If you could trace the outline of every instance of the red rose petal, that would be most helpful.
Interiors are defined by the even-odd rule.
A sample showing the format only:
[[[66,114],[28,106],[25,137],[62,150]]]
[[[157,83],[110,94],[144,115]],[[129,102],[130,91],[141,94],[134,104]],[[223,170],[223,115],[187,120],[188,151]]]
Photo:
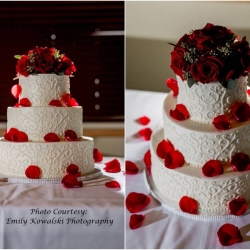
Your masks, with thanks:
[[[227,223],[227,224],[222,225],[219,230],[218,229],[217,235],[222,246],[230,246],[236,243],[238,243],[243,241],[240,230],[235,226],[232,224]]]
[[[202,168],[202,171],[205,176],[210,177],[211,177],[223,174],[224,170],[222,165],[221,165],[220,161],[216,160],[208,160],[210,161],[206,162]]]
[[[4,135],[5,140],[12,141],[13,141],[13,137],[16,132],[18,132],[18,129],[14,128],[10,128],[10,130],[6,133]]]
[[[65,188],[69,188],[82,187],[83,185],[82,181],[78,181],[76,176],[69,174],[68,174],[64,176],[61,182],[62,184]]]
[[[247,94],[250,95],[250,89],[247,89]]]
[[[25,107],[30,107],[31,105],[31,103],[28,98],[23,98],[19,100],[19,105]]]
[[[14,106],[14,108],[16,108],[20,107],[19,103],[16,103]]]
[[[168,80],[167,78],[166,84],[173,92],[173,96],[177,96],[179,91],[178,84],[178,83],[175,79],[171,78],[169,78]]]
[[[228,117],[224,115],[220,115],[220,116],[215,117],[212,123],[213,123],[213,124],[217,129],[222,130],[227,130],[231,128],[231,124],[229,119]]]
[[[150,121],[150,119],[146,116],[141,117],[139,118],[139,122],[143,125],[147,125]]]
[[[11,88],[11,92],[14,97],[17,98],[18,98],[20,94],[22,89],[21,86],[22,85],[17,84],[15,85]]]
[[[169,168],[170,169],[174,169],[180,167],[182,167],[184,165],[185,161],[183,155],[178,150],[174,150],[166,154],[165,161],[164,160],[165,167]]]
[[[238,216],[245,214],[245,213],[247,209],[248,205],[246,201],[243,197],[238,197],[240,198],[235,198],[235,199],[229,202],[229,209],[231,213],[232,214]]]
[[[158,145],[156,149],[156,152],[158,156],[159,157],[163,159],[165,159],[167,153],[169,153],[169,152],[174,150],[174,147],[170,141],[166,140],[163,139]]]
[[[65,130],[64,136],[67,141],[77,141],[78,140],[77,135],[75,132],[76,131],[71,130],[67,130],[66,132]]]
[[[106,182],[105,185],[106,187],[111,188],[120,188],[120,184],[116,181],[108,181],[110,182]]]
[[[79,172],[79,168],[78,166],[74,164],[70,164],[66,169],[67,174],[73,175],[77,177],[79,177],[81,174],[81,172]]]
[[[21,131],[16,131],[18,132],[14,133],[13,138],[12,137],[13,142],[26,142],[28,141],[28,137],[26,133]]]
[[[235,118],[238,122],[242,122],[246,121],[250,119],[250,107],[247,103],[243,103],[237,102],[233,104],[230,110],[230,115]]]
[[[137,174],[139,170],[135,163],[131,161],[127,161],[125,162],[126,170],[126,174],[132,174],[130,175]]]
[[[152,131],[150,128],[146,128],[141,130],[138,132],[142,137],[145,137],[143,138],[147,141],[149,141],[151,137]]]
[[[127,197],[126,200],[126,206],[128,210],[132,213],[140,212],[140,211],[150,203],[150,197],[142,193],[131,192]]]
[[[44,141],[47,142],[56,142],[60,141],[60,138],[54,133],[49,133],[44,136]]]
[[[120,164],[118,160],[117,159],[113,159],[113,160],[104,164],[107,166],[103,169],[107,172],[114,173],[120,172],[121,170]]]
[[[248,169],[250,163],[250,159],[248,155],[244,153],[235,153],[232,157],[230,163],[230,164],[235,171],[241,171],[239,172],[247,170],[247,167]]]
[[[196,200],[192,198],[187,196],[183,196],[180,200],[179,205],[181,210],[184,212],[192,214],[198,214],[198,204]]]
[[[103,160],[103,156],[100,151],[96,148],[94,148],[93,153],[93,157],[95,162],[101,162]]]
[[[129,225],[130,229],[135,230],[133,229],[137,229],[141,225],[145,218],[145,215],[141,214],[140,215],[136,214],[132,214],[134,215],[131,215]]]
[[[37,166],[32,165],[30,166],[25,170],[25,174],[27,178],[34,179],[38,179],[40,177],[41,173],[41,171],[39,167]]]
[[[62,107],[62,104],[60,100],[54,100],[50,101],[49,105],[52,106],[58,107]]]
[[[70,98],[68,101],[70,107],[77,106],[79,106],[78,102],[73,98]]]
[[[62,100],[65,105],[69,107],[76,106],[78,106],[79,105],[74,98],[71,98],[71,95],[68,93],[62,95]]]
[[[175,110],[170,110],[170,116],[175,119],[179,121],[181,121],[185,120],[189,118],[189,113],[185,106],[182,104],[177,104]]]
[[[152,163],[151,162],[151,153],[149,149],[145,154],[143,159],[145,164],[147,167],[151,167]]]

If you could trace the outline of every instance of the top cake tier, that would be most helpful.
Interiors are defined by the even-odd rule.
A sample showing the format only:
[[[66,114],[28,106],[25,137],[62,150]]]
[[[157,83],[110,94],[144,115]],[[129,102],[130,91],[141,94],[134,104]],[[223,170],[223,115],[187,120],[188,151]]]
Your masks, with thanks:
[[[22,76],[19,77],[19,84],[21,87],[21,92],[19,96],[19,100],[23,98],[28,98],[34,108],[34,106],[41,107],[48,107],[51,100],[60,100],[63,94],[70,93],[70,85],[69,76],[65,75],[60,76],[55,74],[39,74],[37,75],[29,75],[28,77]]]
[[[179,93],[177,97],[177,104],[184,104],[189,112],[191,120],[203,123],[211,124],[214,118],[220,115],[226,115],[230,112],[230,107],[236,102],[246,102],[247,98],[246,89],[247,91],[247,77],[241,77],[235,81],[235,86],[229,89],[222,86],[220,82],[213,82],[208,84],[204,84],[199,82],[194,84],[190,87],[188,86],[187,82],[182,80],[178,75],[177,77],[178,85],[179,89]]]

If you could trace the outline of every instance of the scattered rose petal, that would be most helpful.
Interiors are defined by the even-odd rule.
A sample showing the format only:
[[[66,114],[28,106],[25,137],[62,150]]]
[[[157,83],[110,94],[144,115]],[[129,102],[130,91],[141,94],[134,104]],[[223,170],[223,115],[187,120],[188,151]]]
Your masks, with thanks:
[[[75,106],[79,106],[79,105],[74,98],[71,98],[71,95],[67,93],[63,95],[62,96],[62,100],[65,105],[69,107]]]
[[[133,229],[137,229],[141,225],[145,218],[145,215],[141,214],[140,215],[136,214],[132,214],[134,215],[131,215],[129,225],[130,229],[135,230]]]
[[[184,165],[185,161],[183,155],[178,150],[175,150],[171,151],[166,154],[165,161],[164,160],[165,167],[172,169],[179,168],[177,167],[182,167]]]
[[[20,107],[19,103],[16,103],[14,106],[14,108],[16,108]]]
[[[16,132],[18,132],[18,129],[14,128],[10,128],[10,130],[4,134],[4,136],[5,140],[9,141],[13,141],[13,137]]]
[[[93,157],[95,162],[101,162],[103,160],[103,156],[100,151],[96,148],[94,148],[93,153]]]
[[[147,125],[150,121],[150,119],[146,116],[141,117],[139,118],[139,122],[143,125]]]
[[[111,188],[120,188],[120,184],[116,181],[108,181],[110,182],[106,182],[105,185],[106,187]]]
[[[56,142],[60,141],[60,138],[54,133],[49,133],[44,136],[44,141],[47,142]]]
[[[174,147],[170,141],[168,140],[163,139],[163,140],[157,145],[156,152],[159,158],[160,157],[161,159],[165,159],[166,156],[169,152],[174,150]]]
[[[25,174],[27,178],[34,179],[38,179],[40,177],[41,173],[41,171],[39,167],[37,166],[31,165],[25,170]]]
[[[142,137],[145,137],[143,138],[147,141],[149,141],[151,137],[152,131],[150,128],[146,128],[141,130],[138,132]]]
[[[244,153],[235,153],[232,157],[230,163],[232,167],[235,171],[244,171],[248,169],[250,163],[250,159],[248,155]]]
[[[22,87],[21,89],[21,85],[17,84],[15,85],[11,88],[11,92],[14,97],[17,98],[18,98],[21,93]]]
[[[202,168],[202,171],[205,176],[210,177],[211,177],[223,174],[224,170],[222,164],[221,165],[220,161],[216,160],[208,160],[210,161],[206,162]]]
[[[171,78],[169,78],[168,80],[167,78],[166,84],[173,92],[173,96],[177,96],[179,91],[178,84],[178,83],[175,79]]]
[[[105,163],[106,167],[103,169],[107,172],[114,173],[120,172],[121,170],[120,163],[117,159],[113,159],[112,161]]]
[[[179,121],[181,121],[185,120],[189,118],[189,113],[185,106],[182,104],[177,104],[175,110],[170,110],[170,116],[175,119]]]
[[[144,162],[147,167],[151,167],[152,163],[151,162],[151,153],[149,149],[145,154],[143,160],[144,158]]]
[[[142,193],[131,192],[127,197],[126,200],[126,206],[128,210],[132,213],[136,213],[139,212],[150,203],[150,197]]]
[[[192,198],[187,196],[183,196],[180,200],[179,205],[181,210],[184,212],[192,214],[198,214],[198,204],[196,200]]]
[[[215,117],[212,123],[213,123],[213,124],[217,129],[222,130],[227,130],[231,128],[231,124],[229,119],[228,117],[224,115],[220,115],[220,116]]]
[[[16,134],[15,132],[12,138],[12,141],[15,142],[26,142],[28,141],[28,137],[26,133],[21,131],[17,131]]]
[[[247,89],[247,94],[250,95],[250,89]]]
[[[249,120],[250,118],[250,107],[247,103],[243,103],[237,102],[233,104],[230,110],[230,115],[234,118],[239,122],[243,122]]]
[[[61,182],[64,187],[66,188],[70,188],[81,187],[83,186],[83,182],[82,181],[78,181],[76,176],[69,174],[68,174],[64,176]]]
[[[65,130],[64,136],[67,141],[75,141],[79,140],[77,137],[77,133],[76,135],[75,131],[71,130],[67,130],[66,132]]]
[[[243,240],[240,230],[235,226],[232,224],[227,223],[227,224],[222,225],[219,229],[217,233],[219,240],[222,246],[230,246],[236,243],[242,242]]]
[[[133,174],[137,174],[139,170],[135,163],[131,161],[127,161],[125,162],[126,168],[126,174],[130,174],[133,175]]]
[[[30,107],[31,105],[31,103],[28,98],[23,98],[19,100],[19,105],[25,107]]]
[[[248,205],[246,201],[243,197],[238,197],[240,198],[236,198],[229,202],[229,209],[231,213],[232,214],[238,216],[245,214],[245,213],[247,209]]]
[[[73,175],[77,177],[81,176],[81,172],[79,172],[79,168],[78,166],[74,164],[70,164],[66,169],[67,174]]]
[[[54,100],[50,101],[49,105],[52,106],[58,107],[62,107],[62,104],[60,100]]]

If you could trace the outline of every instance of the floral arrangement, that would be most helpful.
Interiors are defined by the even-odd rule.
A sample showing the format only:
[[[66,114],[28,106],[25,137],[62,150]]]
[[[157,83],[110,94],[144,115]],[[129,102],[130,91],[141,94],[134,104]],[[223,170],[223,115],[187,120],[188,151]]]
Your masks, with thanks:
[[[17,55],[13,56],[18,60],[16,67],[17,76],[22,75],[26,77],[32,74],[37,74],[54,73],[58,75],[71,75],[77,70],[74,64],[69,58],[64,55],[66,54],[60,54],[60,51],[54,48],[40,47],[37,46],[33,49],[28,51],[28,55]]]
[[[249,44],[244,36],[242,40],[238,40],[238,36],[226,27],[214,25],[209,23],[202,29],[195,30],[181,37],[177,44],[170,44],[174,45],[174,49],[171,53],[171,61],[170,66],[176,75],[180,76],[183,81],[187,80],[188,85],[191,86],[198,81],[205,84],[215,81],[219,81],[225,88],[241,76],[246,76],[250,70],[250,51]]]

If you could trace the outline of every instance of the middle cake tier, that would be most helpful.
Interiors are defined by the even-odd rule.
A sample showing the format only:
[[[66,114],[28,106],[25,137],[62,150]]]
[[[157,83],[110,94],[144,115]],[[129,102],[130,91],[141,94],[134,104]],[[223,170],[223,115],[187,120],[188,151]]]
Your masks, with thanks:
[[[7,130],[14,128],[24,132],[28,135],[29,141],[44,141],[44,136],[49,133],[56,133],[59,137],[63,137],[66,130],[73,130],[77,135],[77,137],[81,137],[83,135],[82,122],[82,106],[77,106],[75,107],[21,107],[17,108],[9,107],[7,111]]]
[[[219,130],[215,128],[213,124],[206,124],[193,121],[189,119],[182,121],[178,121],[172,118],[169,113],[171,109],[174,110],[176,106],[177,101],[172,92],[170,92],[164,102],[163,110],[164,132],[164,139],[168,140],[172,143],[174,147],[182,153],[187,163],[197,167],[202,168],[205,163],[210,160],[219,160],[224,163],[229,162],[234,153],[238,152],[245,153],[249,155],[250,151],[250,121],[240,123],[235,121],[231,123],[232,128],[228,130]]]

